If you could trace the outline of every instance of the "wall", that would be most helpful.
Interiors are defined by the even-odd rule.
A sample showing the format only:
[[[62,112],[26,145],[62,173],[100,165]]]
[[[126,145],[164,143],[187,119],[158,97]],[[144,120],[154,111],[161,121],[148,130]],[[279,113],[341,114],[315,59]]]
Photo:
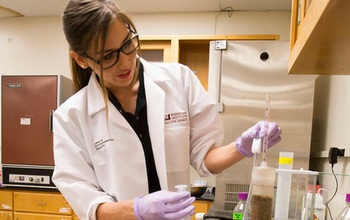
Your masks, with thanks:
[[[70,74],[68,58],[68,46],[65,40],[62,28],[61,18],[57,16],[55,17],[40,17],[0,19],[0,74],[61,74],[70,78]],[[210,35],[267,34],[280,34],[281,40],[289,40],[290,12],[235,12],[230,16],[226,13],[201,13],[153,14],[131,14],[130,16],[136,25],[140,35]],[[215,185],[215,178],[205,178],[209,185]],[[192,180],[200,178],[192,171]]]
[[[62,74],[69,77],[69,64],[67,54],[68,50],[68,46],[65,40],[62,29],[61,18],[57,16],[55,17],[6,18],[0,20],[0,74]],[[189,35],[240,34],[280,34],[282,40],[289,40],[289,34],[290,12],[234,12],[231,17],[226,13],[196,13],[192,14],[188,13],[170,14],[131,14],[140,35]]]
[[[350,114],[348,114],[350,107],[350,89],[348,85],[350,85],[350,76],[319,76],[316,81],[314,105],[313,123],[310,168],[318,171],[322,171],[319,176],[319,181],[328,192],[328,199],[330,199],[336,191],[336,195],[329,205],[331,209],[334,220],[345,205],[345,194],[350,192],[350,161],[349,157],[350,153],[349,139],[350,123]],[[330,147],[337,147],[341,149],[345,149],[345,157],[338,158],[338,163],[334,164],[332,173],[332,166],[328,161],[328,153]]]
[[[44,17],[0,19],[0,74],[60,74],[70,77],[68,57],[68,48],[62,31],[61,18],[57,17]],[[250,34],[280,34],[281,40],[289,40],[290,12],[235,12],[230,16],[226,13],[198,13],[190,14],[186,13],[170,14],[135,14],[131,16],[138,28],[140,35],[175,35]],[[327,150],[330,146],[337,145],[341,148],[349,148],[348,152],[350,153],[350,146],[348,146],[348,134],[350,122],[350,115],[345,112],[350,108],[349,99],[350,87],[346,87],[350,82],[349,77],[339,76],[331,77],[320,77],[316,83],[314,121],[313,146],[314,156],[310,166],[327,172],[319,178],[324,187],[332,193],[334,189],[334,179],[330,172],[329,165],[325,157]],[[334,217],[339,211],[344,200],[345,193],[349,191],[349,185],[347,165],[347,159],[340,159],[339,163],[334,166],[335,171],[344,185],[340,187],[337,195],[330,205]],[[215,179],[208,179],[210,185],[215,184]],[[197,179],[194,175],[191,179]],[[319,154],[320,150],[324,153]]]
[[[62,74],[70,77],[69,68],[69,64],[67,56],[68,50],[68,46],[65,40],[62,29],[61,21],[59,17],[48,17],[44,18],[18,18],[0,19],[0,74]]]

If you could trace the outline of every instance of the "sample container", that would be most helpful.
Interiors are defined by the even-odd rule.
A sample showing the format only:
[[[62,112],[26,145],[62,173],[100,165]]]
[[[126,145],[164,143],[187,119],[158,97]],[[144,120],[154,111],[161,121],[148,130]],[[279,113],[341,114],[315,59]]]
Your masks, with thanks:
[[[287,220],[297,220],[302,219],[306,220],[313,219],[315,207],[315,201],[316,187],[317,177],[319,173],[315,171],[304,170],[282,169],[276,169],[277,176],[277,180],[286,176],[291,175],[290,191],[285,191],[285,195],[282,195],[282,197],[289,197],[288,216]],[[285,220],[285,217],[282,218],[278,216],[276,216],[275,220]],[[275,207],[279,207],[279,205],[275,203]],[[276,203],[278,202],[276,197]]]
[[[275,219],[284,220],[288,220],[289,207],[290,199],[291,183],[292,177],[292,173],[288,172],[280,172],[282,173],[278,173],[277,184],[276,200],[275,205],[275,216],[274,214]],[[279,155],[279,169],[286,169],[291,170],[293,166],[293,161],[294,153],[292,152],[280,152]]]
[[[262,163],[262,165],[253,168],[252,174],[251,189],[251,194],[249,208],[249,220],[271,220],[272,216],[273,201],[274,193],[275,172],[275,168],[269,167],[268,168],[267,164]]]

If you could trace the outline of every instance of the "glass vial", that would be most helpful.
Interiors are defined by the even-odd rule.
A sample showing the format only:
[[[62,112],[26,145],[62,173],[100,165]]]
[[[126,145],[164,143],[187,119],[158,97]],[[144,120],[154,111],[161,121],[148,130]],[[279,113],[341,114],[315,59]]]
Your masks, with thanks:
[[[244,211],[246,207],[246,204],[248,196],[248,192],[239,192],[238,195],[238,203],[235,207],[233,211],[233,220],[241,220],[243,219]]]
[[[178,193],[179,192],[187,191],[187,188],[188,186],[184,184],[180,184],[182,185],[176,185],[175,187]],[[189,215],[185,217],[178,220],[191,220],[191,216]]]
[[[350,194],[346,194],[346,200],[345,198],[346,204],[346,205],[344,209],[342,211],[337,217],[336,220],[350,220]]]

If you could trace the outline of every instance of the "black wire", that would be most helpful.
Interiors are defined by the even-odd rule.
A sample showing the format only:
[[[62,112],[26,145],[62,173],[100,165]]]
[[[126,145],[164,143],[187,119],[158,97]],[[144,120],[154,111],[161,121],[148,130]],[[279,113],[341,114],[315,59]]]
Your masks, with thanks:
[[[325,204],[330,216],[330,219],[333,220],[332,216],[331,211],[328,205],[333,199],[337,193],[338,189],[338,181],[335,173],[334,172],[333,165],[335,164],[332,164],[331,169],[335,179],[336,183],[336,187],[335,191],[333,195],[326,203],[327,204]]]

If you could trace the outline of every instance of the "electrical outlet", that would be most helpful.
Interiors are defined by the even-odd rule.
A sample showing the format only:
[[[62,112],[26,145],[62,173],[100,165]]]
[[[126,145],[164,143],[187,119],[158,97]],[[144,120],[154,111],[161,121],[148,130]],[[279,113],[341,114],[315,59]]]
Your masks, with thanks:
[[[204,180],[195,180],[193,184],[193,186],[206,186],[207,182]]]

